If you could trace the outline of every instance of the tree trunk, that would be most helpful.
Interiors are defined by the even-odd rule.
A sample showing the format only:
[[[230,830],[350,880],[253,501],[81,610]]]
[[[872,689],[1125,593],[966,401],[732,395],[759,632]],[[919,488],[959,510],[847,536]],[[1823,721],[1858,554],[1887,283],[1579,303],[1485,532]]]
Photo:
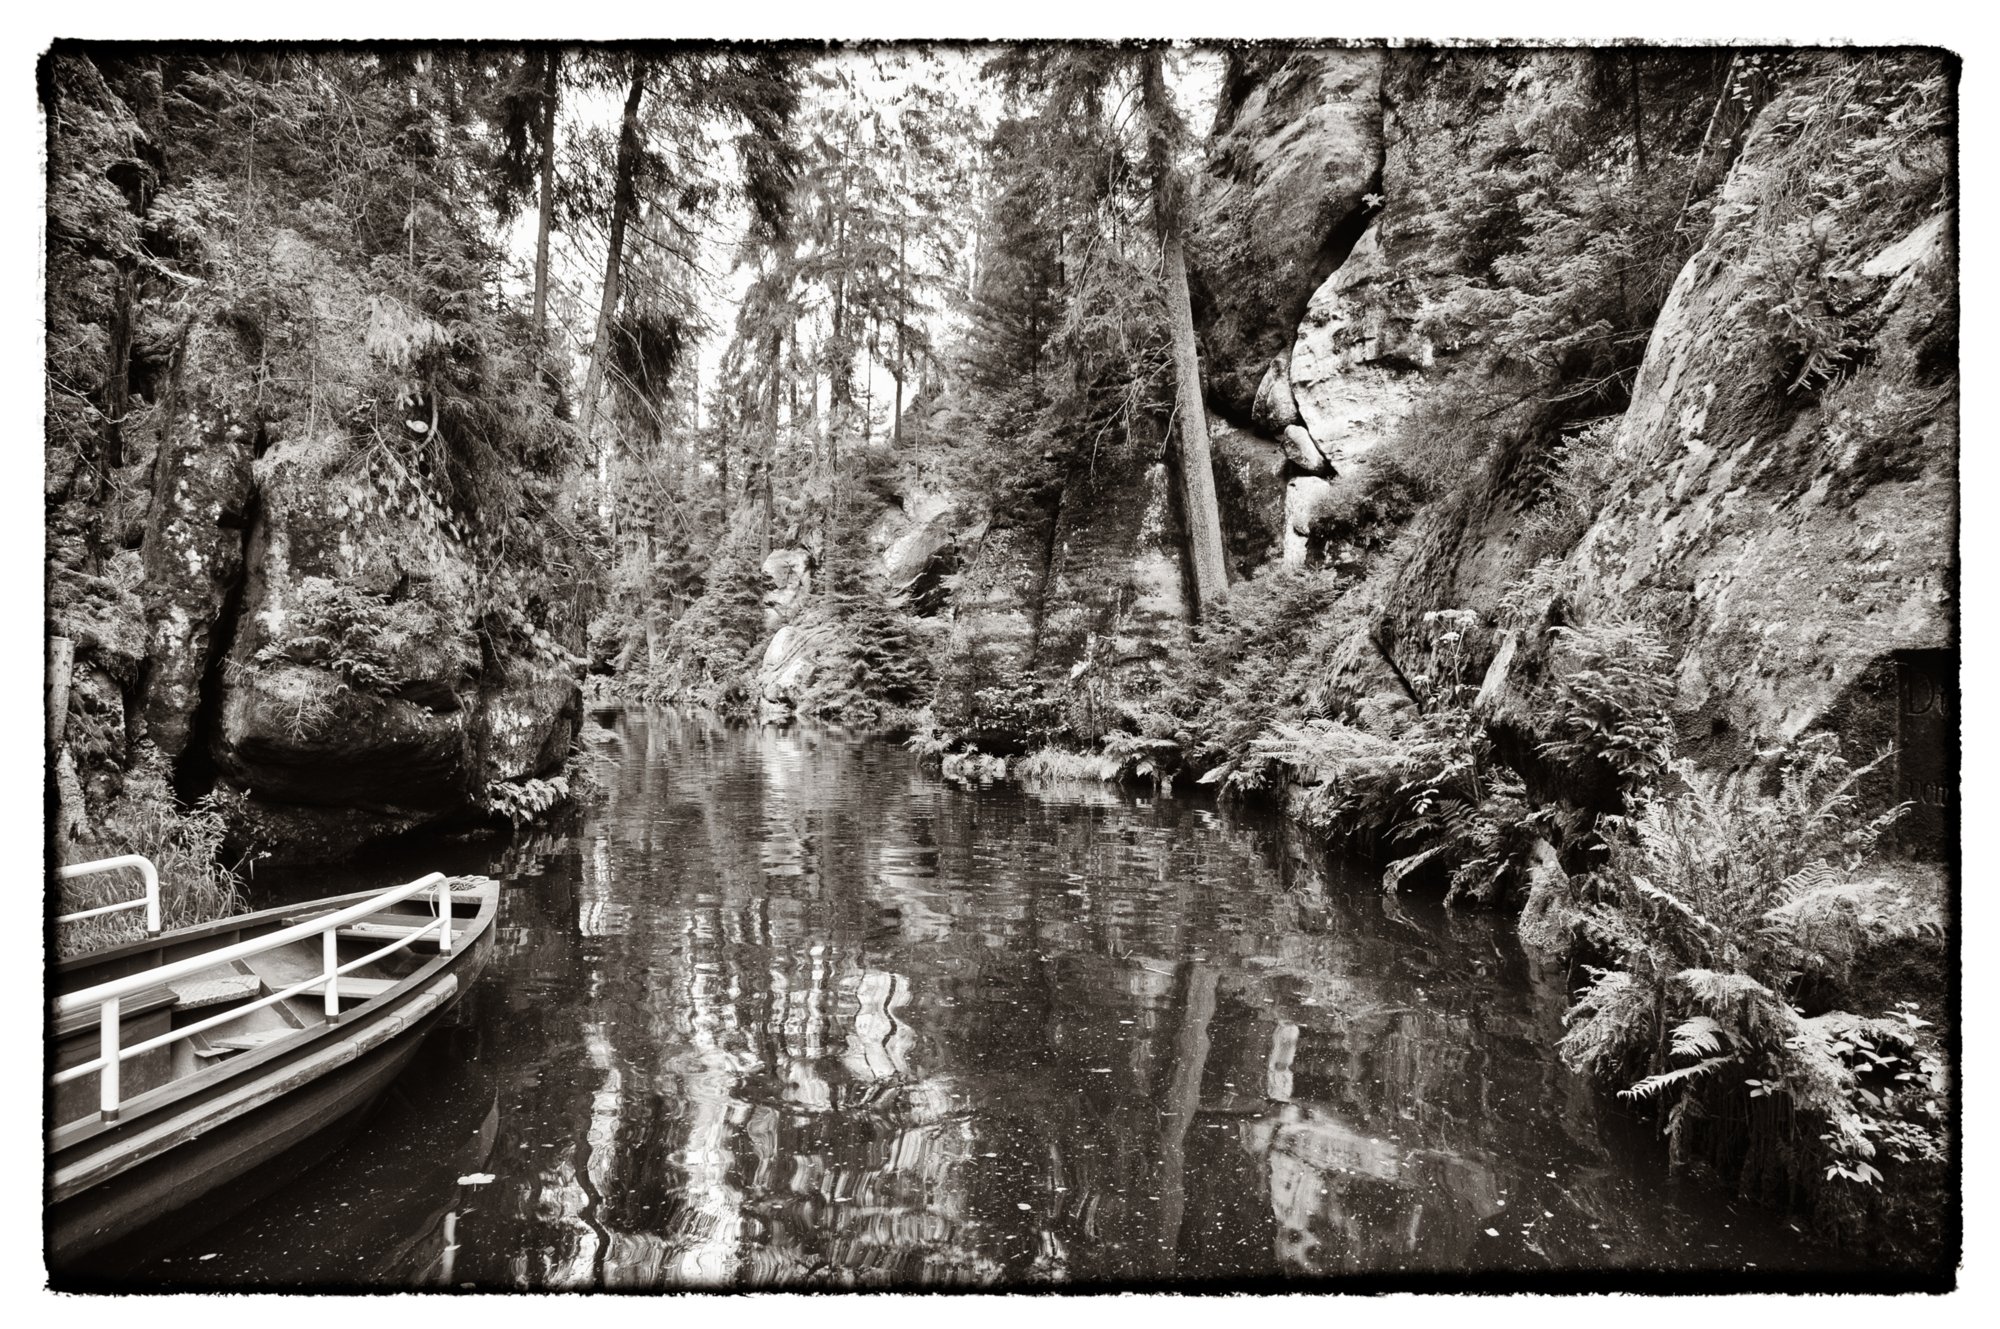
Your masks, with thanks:
[[[561,56],[559,50],[551,49],[545,56],[542,122],[540,128],[540,168],[537,241],[534,282],[533,324],[537,340],[543,336],[545,331],[549,269],[549,251],[553,218],[554,134],[559,94],[558,77]]]
[[[837,263],[833,296],[832,337],[835,359],[829,366],[830,380],[829,429],[836,428],[842,418],[841,407],[852,405],[852,350],[845,342],[847,275],[849,257],[847,251],[847,215],[849,203],[849,163],[853,149],[853,133],[850,125],[842,160],[838,211],[836,217],[835,251]]]
[[[1151,171],[1155,221],[1163,252],[1163,281],[1168,304],[1177,390],[1177,415],[1180,423],[1178,452],[1189,553],[1195,584],[1197,617],[1204,617],[1227,599],[1227,581],[1184,254],[1180,182],[1173,165],[1168,129],[1173,119],[1159,51],[1149,51],[1141,68],[1141,91],[1148,122],[1148,154]]]
[[[1637,173],[1642,177],[1647,173],[1647,165],[1643,132],[1641,90],[1638,61],[1635,54],[1627,51],[1626,60],[1629,85],[1629,108],[1634,144]]]
[[[795,321],[790,329],[789,336],[790,353],[785,362],[785,370],[787,401],[787,422],[792,429],[797,430],[801,424],[798,369],[799,351],[797,340],[797,326]]]
[[[900,447],[901,437],[900,430],[903,405],[905,362],[905,333],[907,321],[906,296],[907,284],[906,223],[899,211],[898,226],[898,252],[895,337],[895,363],[893,373],[895,385],[894,415],[892,421],[892,446]],[[907,171],[903,182],[907,192]]]
[[[581,431],[587,444],[593,444],[598,398],[603,384],[605,359],[610,355],[611,328],[620,292],[624,235],[634,200],[634,179],[639,151],[639,111],[644,89],[644,67],[635,63],[633,79],[625,104],[616,163],[613,206],[601,300],[582,401]]]
[[[1166,286],[1172,328],[1179,425],[1179,461],[1190,557],[1194,573],[1198,612],[1202,617],[1227,600],[1227,579],[1186,274],[1181,238],[1177,231],[1166,240],[1164,260]]]
[[[767,557],[771,550],[774,518],[773,471],[776,441],[779,425],[780,382],[783,377],[783,332],[773,332],[771,343],[771,366],[768,397],[768,420],[761,471],[761,509],[762,551]]]
[[[866,371],[862,420],[862,441],[864,445],[870,441],[872,425],[872,371],[878,355],[879,321],[871,318],[866,346],[868,353],[864,360]]]

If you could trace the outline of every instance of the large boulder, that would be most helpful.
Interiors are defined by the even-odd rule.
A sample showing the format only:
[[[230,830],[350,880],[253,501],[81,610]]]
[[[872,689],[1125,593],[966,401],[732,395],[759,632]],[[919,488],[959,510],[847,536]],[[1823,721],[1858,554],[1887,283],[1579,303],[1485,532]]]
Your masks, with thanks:
[[[1283,550],[1284,508],[1286,449],[1254,433],[1236,428],[1212,414],[1209,421],[1212,464],[1220,519],[1231,576],[1244,580]]]
[[[1293,398],[1307,435],[1334,470],[1342,469],[1394,434],[1413,405],[1422,370],[1434,364],[1434,349],[1411,329],[1409,321],[1371,296],[1385,275],[1379,228],[1371,225],[1348,258],[1313,295],[1302,318],[1288,362]]]
[[[1251,422],[1260,384],[1272,359],[1285,351],[1311,294],[1344,257],[1368,208],[1365,196],[1378,189],[1382,164],[1381,51],[1265,47],[1232,54],[1207,170],[1197,181],[1198,222],[1192,279],[1204,349],[1206,385],[1211,404],[1238,422]]]
[[[899,509],[900,525],[882,549],[880,558],[883,575],[891,590],[902,595],[922,613],[934,609],[941,595],[944,578],[954,570],[957,560],[956,528],[960,517],[956,505],[944,497],[920,491],[910,496],[903,508]]]
[[[810,557],[804,549],[788,547],[772,550],[763,560],[762,571],[770,586],[762,598],[765,628],[768,632],[792,617],[802,599],[809,593],[811,584]]]
[[[1286,565],[1296,567],[1306,563],[1315,542],[1316,529],[1323,513],[1333,502],[1337,491],[1334,482],[1318,476],[1301,475],[1292,477],[1287,483],[1285,491],[1285,528],[1283,560]]]
[[[767,646],[759,672],[759,694],[763,701],[788,709],[796,707],[821,668],[820,652],[828,633],[826,626],[788,625],[779,629]]]
[[[454,518],[425,493],[388,470],[341,464],[335,439],[280,441],[256,464],[261,502],[251,535],[235,638],[218,684],[221,705],[210,753],[227,783],[245,793],[245,831],[292,855],[327,852],[484,807],[490,785],[548,774],[563,764],[581,712],[572,656],[512,601],[489,604]]]
[[[1294,423],[1284,427],[1280,434],[1282,440],[1281,449],[1285,461],[1300,471],[1314,475],[1325,475],[1330,469],[1328,461],[1309,431],[1301,424]]]
[[[1293,393],[1290,372],[1290,344],[1273,358],[1261,377],[1252,408],[1252,425],[1267,436],[1278,438],[1286,429],[1304,424]]]

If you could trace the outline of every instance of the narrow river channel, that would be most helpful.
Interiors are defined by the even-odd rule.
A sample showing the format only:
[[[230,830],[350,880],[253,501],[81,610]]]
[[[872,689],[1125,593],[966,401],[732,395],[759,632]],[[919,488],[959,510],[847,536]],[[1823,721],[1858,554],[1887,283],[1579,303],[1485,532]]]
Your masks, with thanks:
[[[1556,1059],[1564,976],[1523,951],[1509,922],[1383,896],[1371,881],[1342,879],[1274,816],[1219,811],[1204,798],[1150,798],[1100,787],[963,789],[924,771],[904,749],[815,730],[730,727],[702,718],[630,711],[588,719],[600,786],[573,830],[394,867],[490,872],[505,883],[494,962],[383,1104],[339,1151],[237,1216],[131,1273],[148,1281],[241,1286],[663,1289],[696,1286],[1098,1285],[1494,1270],[1808,1268],[1828,1258],[1781,1222],[1695,1184],[1670,1185],[1647,1130],[1597,1101]],[[395,880],[382,864],[364,881],[316,879],[309,895]]]

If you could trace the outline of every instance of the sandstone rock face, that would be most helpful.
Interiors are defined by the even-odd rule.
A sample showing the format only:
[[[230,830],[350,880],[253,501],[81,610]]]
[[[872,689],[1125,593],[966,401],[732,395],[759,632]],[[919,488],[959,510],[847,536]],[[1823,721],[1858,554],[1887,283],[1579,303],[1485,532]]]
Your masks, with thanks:
[[[1745,383],[1769,358],[1753,324],[1742,253],[1784,243],[1748,214],[1719,232],[1680,274],[1656,327],[1633,397],[1614,442],[1625,476],[1575,554],[1578,613],[1606,615],[1654,596],[1673,608],[1683,660],[1675,680],[1680,710],[1751,741],[1793,737],[1835,710],[1874,667],[1898,654],[1952,647],[1952,572],[1957,437],[1945,362],[1932,351],[1942,319],[1949,320],[1954,266],[1948,217],[1934,215],[1902,233],[1884,234],[1870,217],[1845,218],[1845,225],[1875,229],[1854,239],[1873,253],[1872,354],[1849,376],[1815,396],[1792,394],[1790,411],[1745,411],[1745,391],[1780,392],[1779,383]],[[1724,205],[1754,201],[1764,176],[1784,169],[1784,147],[1767,134],[1753,137],[1724,194]]]
[[[1065,490],[1050,555],[1037,642],[1038,653],[1050,666],[1065,667],[1077,660],[1094,659],[1111,668],[1130,666],[1156,658],[1180,632],[1188,615],[1178,525],[1174,517],[1168,468],[1150,456],[1150,449],[1129,443],[1104,449],[1093,469],[1072,477]]]
[[[1384,58],[1382,51],[1303,50],[1274,47],[1248,52],[1224,99],[1227,128],[1216,138],[1207,171],[1197,183],[1198,245],[1192,258],[1209,401],[1237,421],[1248,421],[1268,363],[1288,346],[1310,293],[1340,259],[1367,192],[1377,188],[1382,164],[1381,80]]]
[[[148,735],[164,757],[177,760],[189,746],[203,680],[217,654],[215,634],[229,630],[222,618],[225,600],[242,578],[246,521],[253,491],[250,432],[226,405],[190,411],[184,425],[190,436],[163,447],[156,463],[154,514],[143,544],[151,664],[143,705]]]
[[[1049,680],[1067,679],[1084,692],[1103,682],[1113,695],[1142,696],[1169,646],[1181,639],[1189,614],[1179,518],[1159,441],[1141,433],[1101,444],[1093,464],[1075,469],[1037,511],[1007,513],[1007,525],[965,535],[961,542],[971,550],[954,597],[949,650],[990,679],[1011,671],[1032,671]],[[1227,494],[1237,483],[1235,467],[1270,475],[1278,460],[1253,438],[1226,439],[1216,453],[1218,492]],[[983,729],[979,742],[990,748],[1024,741],[1023,734]],[[1264,539],[1255,533],[1266,517],[1244,512],[1243,548]]]
[[[973,527],[963,538],[972,552],[954,599],[955,609],[952,632],[953,648],[977,655],[1000,668],[1027,669],[1033,660],[1044,589],[1048,579],[1048,551],[1055,514],[1047,511]]]
[[[1282,552],[1284,534],[1284,471],[1288,454],[1281,446],[1250,432],[1234,428],[1219,417],[1211,416],[1209,422],[1213,469],[1228,566],[1232,578],[1239,580],[1252,576],[1258,568]]]
[[[1289,360],[1293,396],[1306,432],[1336,472],[1350,464],[1396,431],[1414,403],[1421,376],[1417,371],[1435,364],[1433,348],[1410,332],[1406,323],[1370,297],[1386,273],[1377,226],[1369,227],[1349,257],[1314,293],[1301,320]]]
[[[1321,512],[1333,499],[1336,491],[1333,483],[1325,478],[1314,476],[1295,476],[1287,484],[1285,490],[1286,528],[1283,561],[1288,566],[1296,567],[1304,565],[1312,548],[1314,529]]]
[[[566,651],[535,629],[503,651],[480,648],[481,592],[450,516],[425,496],[362,468],[329,466],[326,441],[277,442],[257,465],[261,506],[251,533],[240,618],[220,687],[221,707],[210,753],[226,779],[250,795],[250,833],[282,836],[280,855],[327,852],[334,843],[389,834],[483,805],[487,785],[547,774],[561,765],[580,718],[580,699]],[[331,636],[342,644],[329,655],[297,645]]]

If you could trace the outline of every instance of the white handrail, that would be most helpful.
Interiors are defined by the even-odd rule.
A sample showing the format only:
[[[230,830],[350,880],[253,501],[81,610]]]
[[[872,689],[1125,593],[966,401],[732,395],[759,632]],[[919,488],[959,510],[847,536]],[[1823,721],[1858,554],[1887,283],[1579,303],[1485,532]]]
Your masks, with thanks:
[[[142,907],[146,910],[146,932],[157,935],[162,929],[160,888],[157,870],[150,860],[142,855],[130,854],[58,868],[57,877],[64,880],[125,868],[138,868],[145,885],[145,893],[142,898],[59,916],[55,922],[60,924]]]
[[[214,966],[249,957],[314,936],[330,928],[339,927],[411,897],[446,880],[444,874],[433,872],[411,883],[389,889],[365,901],[324,916],[314,918],[270,934],[155,968],[143,971],[62,996],[54,1005],[58,1017],[136,993]]]
[[[417,939],[435,930],[442,955],[452,950],[451,895],[448,878],[436,872],[402,886],[390,888],[360,903],[292,925],[279,931],[107,982],[63,996],[53,1006],[58,1017],[95,1005],[99,1013],[99,1055],[94,1060],[64,1069],[50,1078],[57,1085],[96,1071],[100,1076],[100,1114],[105,1121],[116,1121],[120,1104],[120,1072],[123,1059],[185,1038],[301,992],[323,986],[327,1020],[338,1017],[339,975],[414,944]],[[126,1048],[120,1046],[121,999],[178,978],[282,947],[316,935],[325,937],[325,969],[318,975],[254,1002]],[[371,915],[435,886],[437,917],[369,955],[337,966],[335,940],[338,928]]]
[[[174,1029],[150,1039],[120,1048],[118,1054],[120,1061],[159,1048],[234,1021],[251,1012],[318,988],[336,987],[339,976],[383,958],[395,951],[409,947],[426,935],[441,934],[446,922],[436,918],[393,942],[366,955],[306,979],[252,1002],[230,1008],[196,1023]],[[98,1070],[104,1063],[102,1055],[97,1059],[64,1069],[51,1076],[51,1084],[62,1084]],[[338,1014],[337,1001],[326,1011],[330,1020]],[[325,935],[331,938],[337,934],[330,930]]]

